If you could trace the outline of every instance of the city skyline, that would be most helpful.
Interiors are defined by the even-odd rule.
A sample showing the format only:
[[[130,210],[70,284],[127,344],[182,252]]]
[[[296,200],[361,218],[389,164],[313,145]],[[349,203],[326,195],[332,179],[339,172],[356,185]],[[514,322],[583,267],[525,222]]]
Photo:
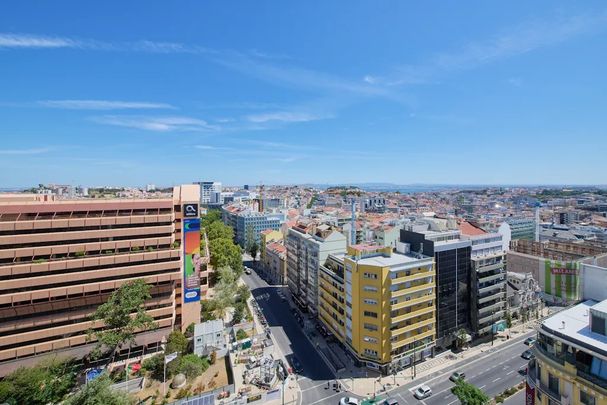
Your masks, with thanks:
[[[481,3],[440,7],[336,3],[278,5],[268,2],[233,6],[188,4],[176,10],[141,2],[120,5],[120,14],[111,3],[90,5],[68,4],[11,5],[0,16],[0,84],[3,90],[0,100],[0,182],[3,187],[26,187],[41,183],[142,185],[148,183],[167,185],[213,178],[228,184],[331,184],[385,182],[400,185],[422,184],[435,185],[584,185],[605,184],[605,104],[606,84],[603,75],[606,60],[607,10],[601,2],[574,4],[548,1],[529,4],[519,1],[501,9]]]

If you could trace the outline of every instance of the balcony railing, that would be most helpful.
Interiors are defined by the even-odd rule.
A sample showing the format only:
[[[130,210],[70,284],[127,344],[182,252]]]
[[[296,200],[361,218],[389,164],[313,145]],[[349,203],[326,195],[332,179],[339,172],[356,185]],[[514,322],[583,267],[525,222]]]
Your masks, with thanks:
[[[541,356],[543,356],[554,362],[559,364],[563,367],[565,362],[563,356],[558,356],[549,352],[543,348],[539,344],[534,346],[534,350]]]
[[[579,369],[577,371],[577,377],[587,381],[594,385],[598,386],[605,390],[607,390],[607,381],[597,376],[583,371]]]

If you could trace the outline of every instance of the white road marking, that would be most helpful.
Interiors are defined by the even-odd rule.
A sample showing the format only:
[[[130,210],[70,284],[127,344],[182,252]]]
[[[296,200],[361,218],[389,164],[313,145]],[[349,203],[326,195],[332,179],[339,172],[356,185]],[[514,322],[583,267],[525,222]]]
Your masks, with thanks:
[[[498,381],[502,378],[499,377],[495,379],[491,382],[493,383]]]
[[[506,375],[509,375],[515,372],[515,370],[511,370],[510,372],[506,373]]]
[[[345,395],[345,393],[343,392],[339,392],[323,398],[314,402],[309,403],[309,405],[311,405],[319,403],[324,401],[330,398],[332,398],[339,395]]]
[[[480,386],[479,389],[482,389],[486,387],[486,385],[482,385],[484,386]]]
[[[321,383],[316,385],[315,385],[311,387],[303,389],[302,392],[303,392],[320,387],[320,386],[324,386],[327,387],[327,383]],[[301,380],[301,379],[302,378],[298,379]]]
[[[445,396],[442,398],[447,399],[451,396],[449,395]]]
[[[453,401],[447,404],[448,405],[454,404],[460,401],[458,400],[454,400],[456,401]]]

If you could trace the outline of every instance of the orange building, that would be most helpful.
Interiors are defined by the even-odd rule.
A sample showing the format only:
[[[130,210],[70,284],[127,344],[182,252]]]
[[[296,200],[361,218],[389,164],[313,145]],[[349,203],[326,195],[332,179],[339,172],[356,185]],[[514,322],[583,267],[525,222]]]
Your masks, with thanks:
[[[0,377],[22,366],[31,366],[50,354],[77,357],[87,354],[95,343],[86,341],[87,330],[102,327],[88,319],[101,303],[105,302],[111,293],[127,281],[142,278],[151,285],[151,298],[145,305],[158,324],[158,329],[138,334],[136,350],[142,351],[157,346],[160,339],[174,329],[185,330],[189,324],[200,320],[200,299],[206,291],[208,276],[205,262],[198,255],[197,282],[190,277],[186,279],[183,264],[185,255],[182,242],[184,215],[198,219],[199,185],[187,185],[174,188],[173,199],[40,201],[33,198],[29,201],[4,200],[0,194]],[[182,293],[185,279],[199,299],[187,300]]]

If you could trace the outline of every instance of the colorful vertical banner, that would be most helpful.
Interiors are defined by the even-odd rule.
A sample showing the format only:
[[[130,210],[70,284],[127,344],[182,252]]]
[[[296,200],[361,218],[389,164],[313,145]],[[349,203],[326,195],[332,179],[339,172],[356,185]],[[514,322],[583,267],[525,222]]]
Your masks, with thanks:
[[[526,383],[526,387],[525,404],[528,405],[535,405],[535,387],[530,386],[528,382]]]
[[[184,303],[192,302],[200,301],[200,272],[202,261],[200,250],[200,218],[183,218],[184,271],[183,289]]]

